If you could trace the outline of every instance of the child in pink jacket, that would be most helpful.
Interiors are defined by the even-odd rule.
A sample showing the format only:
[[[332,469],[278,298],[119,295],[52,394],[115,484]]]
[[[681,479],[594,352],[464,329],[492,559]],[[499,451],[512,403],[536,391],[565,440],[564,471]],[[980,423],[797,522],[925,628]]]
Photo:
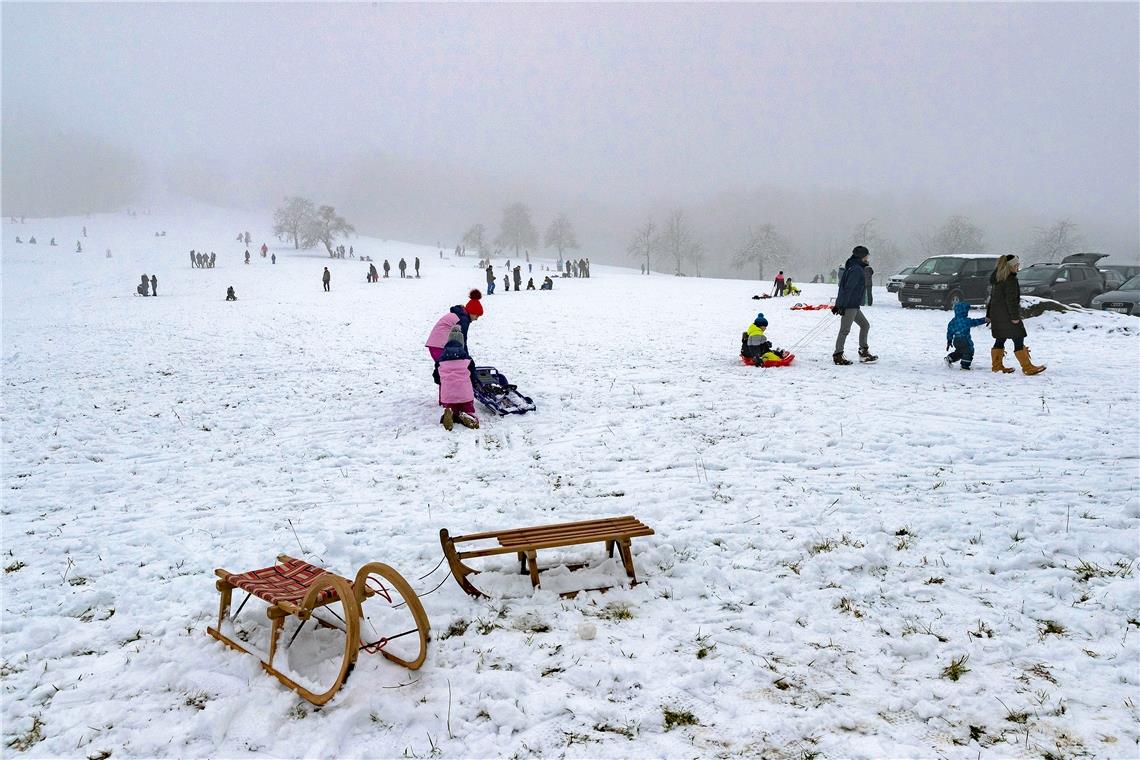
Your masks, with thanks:
[[[439,404],[445,408],[440,421],[449,432],[457,419],[464,426],[474,429],[479,428],[479,422],[475,414],[473,385],[476,381],[475,372],[475,364],[470,358],[465,348],[461,328],[457,325],[450,330],[448,339],[436,361],[433,378],[439,386]]]
[[[463,342],[465,347],[470,322],[478,319],[483,313],[481,302],[481,293],[477,288],[469,292],[470,299],[465,306],[455,305],[439,319],[431,331],[425,344],[433,361],[437,361],[447,341],[452,328],[458,325],[462,331]]]

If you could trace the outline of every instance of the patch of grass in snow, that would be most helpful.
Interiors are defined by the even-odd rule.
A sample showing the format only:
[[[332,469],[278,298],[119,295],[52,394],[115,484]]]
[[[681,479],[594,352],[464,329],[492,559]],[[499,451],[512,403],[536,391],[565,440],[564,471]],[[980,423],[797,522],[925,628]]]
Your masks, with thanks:
[[[944,582],[944,578],[940,577],[930,577],[923,583],[926,585],[942,585]]]
[[[466,632],[470,624],[464,618],[459,618],[451,623],[446,630],[440,637],[441,640],[445,640],[454,636],[463,636]]]
[[[700,725],[698,720],[691,711],[683,710],[675,710],[667,706],[663,708],[663,718],[665,731],[669,731],[676,727],[681,726]]]
[[[499,627],[494,621],[486,620],[482,618],[478,618],[475,624],[477,632],[483,635],[488,635],[494,630]]]
[[[201,690],[187,693],[184,700],[184,705],[188,707],[192,707],[198,710],[204,710],[206,705],[210,698],[207,692]]]
[[[594,731],[602,733],[612,733],[624,736],[629,740],[633,740],[637,732],[636,724],[630,723],[623,726],[617,726],[607,723],[596,723],[593,727]]]
[[[952,659],[949,665],[942,669],[939,677],[957,682],[965,673],[970,672],[969,668],[964,666],[970,655],[966,654]]]
[[[1062,636],[1068,631],[1065,627],[1056,621],[1048,620],[1041,620],[1039,624],[1038,634],[1041,639],[1049,635],[1057,635]]]
[[[854,602],[848,597],[843,597],[836,603],[835,608],[843,612],[853,615],[855,618],[860,619],[864,616],[863,612],[857,608]]]
[[[1076,567],[1070,568],[1076,575],[1079,581],[1086,582],[1094,578],[1113,577],[1127,578],[1131,574],[1134,564],[1121,558],[1110,568],[1103,567],[1098,564],[1082,560]]]
[[[622,603],[609,603],[597,614],[600,618],[613,621],[633,619],[634,615],[629,605]]]
[[[993,638],[993,630],[983,621],[979,620],[978,627],[976,630],[969,630],[967,635],[975,638]]]
[[[1028,669],[1029,673],[1049,682],[1055,685],[1058,683],[1047,666],[1042,663],[1037,663]]]
[[[705,659],[716,647],[716,643],[711,641],[710,634],[701,634],[698,628],[698,633],[696,637],[696,641],[698,648],[696,654],[697,659]]]
[[[851,538],[848,534],[842,533],[839,539],[829,538],[821,540],[809,545],[808,550],[809,554],[814,555],[831,551],[841,545],[856,548],[864,548],[864,543],[856,539]]]
[[[32,725],[28,732],[17,736],[8,742],[7,746],[21,752],[28,750],[33,746],[44,740],[43,730],[44,724],[38,715],[32,717]]]
[[[798,560],[796,561],[785,561],[781,564],[783,564],[796,575],[799,575],[802,564],[802,560]]]
[[[570,731],[562,731],[563,736],[566,740],[566,747],[573,746],[575,743],[584,745],[591,742],[597,742],[598,740],[588,735]]]
[[[10,573],[17,572],[26,566],[25,562],[19,561],[15,561],[4,568],[5,574]]]

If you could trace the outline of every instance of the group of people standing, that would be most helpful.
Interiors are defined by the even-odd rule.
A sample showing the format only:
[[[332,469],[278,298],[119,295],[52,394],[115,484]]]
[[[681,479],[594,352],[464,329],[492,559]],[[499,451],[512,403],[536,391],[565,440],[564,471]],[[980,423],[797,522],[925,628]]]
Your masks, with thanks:
[[[558,266],[559,271],[564,271],[564,277],[581,277],[586,278],[590,277],[590,263],[588,258],[581,258],[577,261],[571,260],[567,260],[563,263],[560,259]]]
[[[377,282],[380,278],[379,272],[374,264],[370,264],[366,277],[366,281],[373,283]],[[401,258],[398,263],[397,268],[399,272],[400,278],[408,278],[407,271],[408,266],[405,259]],[[383,278],[389,278],[391,267],[387,259],[382,262]],[[414,258],[414,278],[420,279],[420,259],[418,256]]]
[[[140,283],[136,287],[136,294],[143,296],[157,296],[157,288],[158,284],[156,275],[149,276],[142,274]]]
[[[192,249],[190,251],[190,259],[193,268],[214,268],[216,263],[216,253],[212,252],[209,255],[204,252],[197,252]]]
[[[511,270],[511,275],[504,274],[502,282],[504,291],[510,292],[513,277],[514,288],[516,292],[522,290],[522,279],[521,266],[517,265]],[[496,287],[496,278],[492,264],[487,264],[485,270],[488,295],[494,294]],[[545,276],[541,286],[536,288],[533,276],[529,278],[525,290],[553,290],[553,281],[549,276]]]

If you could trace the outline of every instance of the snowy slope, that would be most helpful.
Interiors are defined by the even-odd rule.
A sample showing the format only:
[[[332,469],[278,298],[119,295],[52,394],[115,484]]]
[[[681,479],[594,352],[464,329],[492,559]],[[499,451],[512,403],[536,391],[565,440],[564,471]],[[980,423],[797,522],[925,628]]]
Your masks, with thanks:
[[[987,331],[976,329],[979,372],[941,365],[946,313],[903,311],[885,291],[869,311],[877,366],[833,367],[834,321],[786,369],[758,370],[738,363],[739,335],[761,306],[777,345],[790,346],[830,314],[789,311],[792,300],[752,302],[756,282],[676,278],[596,265],[591,280],[558,280],[554,292],[495,293],[469,339],[476,360],[497,366],[539,403],[537,414],[484,421],[481,431],[442,429],[424,339],[435,320],[484,280],[471,258],[439,258],[437,249],[363,238],[348,241],[374,259],[422,256],[424,279],[365,283],[366,264],[295,251],[268,238],[267,216],[199,209],[3,224],[3,738],[9,755],[86,757],[903,756],[1136,756],[1140,749],[1140,588],[1137,583],[1139,320],[1108,314],[1045,315],[1028,323],[1034,358],[1049,367],[1041,377],[989,373]],[[213,568],[240,571],[268,565],[283,551],[347,575],[374,559],[395,565],[423,594],[434,633],[427,665],[414,674],[367,654],[335,701],[318,711],[203,632],[217,612]],[[552,591],[621,579],[613,563],[571,578],[552,570],[545,590],[534,594],[510,557],[481,563],[493,601],[472,601],[440,568],[439,528],[462,532],[624,514],[638,515],[657,535],[633,541],[642,586],[561,599]],[[216,270],[190,269],[189,248],[218,251]],[[546,554],[545,561],[600,559],[600,546]],[[159,276],[159,298],[132,295],[142,272]],[[233,237],[247,227],[254,236],[250,267]],[[835,287],[805,285],[802,301],[827,301]],[[279,256],[276,267],[255,254],[264,239]],[[90,230],[83,255],[73,253],[82,223]],[[329,295],[319,285],[324,265],[334,273]],[[666,711],[697,722],[666,726]],[[966,656],[958,681],[943,670]],[[13,244],[35,233],[39,247]]]

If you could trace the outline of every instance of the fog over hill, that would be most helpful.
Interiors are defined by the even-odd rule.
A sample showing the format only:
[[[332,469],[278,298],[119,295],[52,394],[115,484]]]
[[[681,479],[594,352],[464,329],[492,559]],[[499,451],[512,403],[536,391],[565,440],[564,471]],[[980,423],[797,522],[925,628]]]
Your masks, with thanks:
[[[701,273],[748,276],[730,265],[749,229],[770,223],[789,241],[797,268],[826,269],[849,248],[854,227],[873,218],[877,234],[899,250],[881,266],[914,259],[920,239],[952,215],[965,215],[983,230],[990,251],[1022,250],[1039,230],[1065,218],[1077,224],[1081,245],[1133,260],[1140,249],[1140,50],[1137,5],[384,5],[3,5],[3,213],[64,214],[146,203],[164,193],[265,210],[294,193],[335,205],[363,233],[451,247],[477,221],[496,233],[503,207],[517,200],[530,206],[539,235],[558,213],[567,213],[577,230],[583,256],[629,263],[625,250],[638,223],[681,209],[706,256]]]

